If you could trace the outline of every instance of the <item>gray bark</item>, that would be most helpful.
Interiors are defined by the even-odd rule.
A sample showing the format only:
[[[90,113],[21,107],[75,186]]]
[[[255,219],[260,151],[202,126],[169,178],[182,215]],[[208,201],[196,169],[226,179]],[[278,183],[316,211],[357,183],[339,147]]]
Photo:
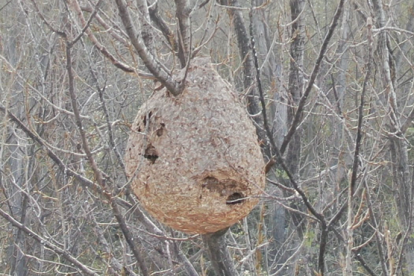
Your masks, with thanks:
[[[141,25],[142,37],[145,44],[149,51],[154,55],[154,51],[153,50],[155,49],[154,45],[154,38],[152,34],[152,28],[151,24],[149,11],[147,3],[147,1],[143,0],[136,0],[138,8],[140,12],[139,20],[140,20]]]
[[[400,51],[397,52],[395,56],[396,56],[395,59],[396,68],[399,68],[401,65],[403,58],[403,54],[405,55],[409,52],[409,48],[411,47],[410,43],[406,42],[401,45]],[[406,25],[405,30],[410,31],[412,32],[414,29],[414,16],[410,16]],[[409,10],[414,11],[414,2],[412,6],[408,8]]]
[[[243,17],[243,15],[241,11],[237,9],[229,9],[229,13],[233,19],[234,29],[236,34],[239,51],[240,59],[243,60],[243,85],[248,94],[247,102],[248,101],[247,107],[249,114],[254,115],[252,118],[255,123],[257,133],[260,141],[263,147],[264,156],[270,157],[271,155],[270,147],[264,126],[263,118],[261,115],[262,110],[259,104],[259,93],[255,84],[256,71],[254,67],[254,64],[250,49],[251,48],[250,39]],[[236,7],[241,6],[237,0],[221,0],[222,5],[231,5]]]
[[[226,276],[234,276],[238,275],[238,274],[234,266],[234,263],[227,249],[227,243],[225,237],[226,231],[227,233],[228,227],[215,233],[202,235],[203,241],[206,248],[214,269],[215,275]]]
[[[271,44],[268,26],[269,19],[265,9],[263,8],[260,8],[252,10],[252,18],[253,22],[250,23],[253,25],[255,44],[256,51],[259,62],[260,70],[261,74],[262,84],[264,91],[268,90],[271,82],[275,76],[276,63],[275,56],[270,48]],[[265,4],[265,0],[252,0],[252,7],[259,7],[264,4]]]
[[[155,78],[163,84],[168,90],[171,93],[175,96],[179,95],[183,89],[183,84],[179,79],[178,81],[174,80],[171,74],[164,67],[156,57],[151,54],[144,42],[141,34],[137,33],[133,24],[130,17],[126,4],[123,0],[115,0],[118,7],[121,19],[132,44],[140,57],[149,71],[153,74]]]
[[[290,65],[288,91],[290,101],[287,108],[287,123],[293,122],[296,110],[303,93],[304,84],[303,73],[304,51],[304,41],[305,37],[304,30],[304,21],[300,14],[303,10],[305,6],[305,0],[291,0],[290,2],[291,20],[293,21],[291,34],[292,40],[290,48]],[[286,155],[286,164],[294,178],[297,180],[299,179],[299,173],[301,158],[301,139],[302,131],[299,127],[296,131],[289,144]],[[293,225],[292,229],[296,229],[298,237],[292,240],[292,247],[294,248],[298,247],[303,237],[304,225],[302,215],[284,210],[285,212],[290,214],[291,221]],[[288,251],[284,251],[280,259],[279,263],[284,263],[292,252]],[[305,207],[293,202],[289,205],[294,209],[298,209],[303,210]],[[288,270],[284,269],[282,274],[293,274],[293,266],[289,266]],[[281,269],[276,265],[275,270]],[[283,212],[279,209],[279,213]]]
[[[187,62],[190,57],[189,55],[191,51],[190,46],[191,48],[191,38],[190,17],[191,9],[189,0],[175,0],[176,8],[176,16],[178,20],[179,26],[178,32],[179,44],[180,45],[178,53],[182,68],[183,66],[184,68]]]
[[[377,54],[380,61],[380,69],[383,76],[383,85],[386,90],[386,105],[388,109],[388,120],[390,128],[390,133],[389,137],[390,143],[390,149],[392,161],[392,170],[394,178],[394,184],[397,191],[396,203],[398,207],[399,219],[401,224],[407,232],[411,232],[411,221],[413,214],[413,208],[412,204],[413,194],[412,180],[410,177],[411,173],[409,168],[408,149],[407,140],[403,138],[402,126],[400,119],[400,114],[395,87],[395,65],[391,52],[390,54],[389,38],[387,32],[381,32],[378,37]],[[376,27],[381,28],[385,26],[386,22],[386,14],[381,1],[377,0],[372,0],[373,6],[376,17]],[[414,251],[410,250],[406,250],[405,258],[406,262],[405,269],[408,271],[414,271],[411,260],[414,259]]]
[[[347,87],[347,82],[346,80],[349,62],[349,52],[347,48],[348,44],[347,43],[350,33],[350,18],[349,5],[344,5],[344,12],[342,20],[340,29],[341,37],[338,47],[337,51],[338,55],[341,55],[341,58],[339,62],[339,70],[337,78],[336,88],[337,94],[335,100],[337,101],[338,111],[339,112],[342,110],[344,99],[345,92]]]
[[[292,21],[296,20],[292,25],[292,42],[290,52],[291,57],[289,79],[289,92],[291,99],[291,106],[288,110],[288,122],[292,122],[294,118],[297,106],[302,96],[304,84],[303,75],[304,45],[305,34],[304,31],[304,22],[303,18],[299,17],[305,5],[305,0],[290,0],[291,17]],[[286,159],[286,163],[292,174],[297,176],[299,171],[301,144],[301,130],[298,128],[293,136],[288,149]]]
[[[0,162],[0,176],[2,179],[5,170],[11,171],[13,185],[3,185],[3,180],[0,180],[0,187],[11,187],[4,191],[9,195],[8,200],[8,205],[10,213],[20,220],[21,223],[25,223],[28,204],[26,196],[18,191],[21,189],[25,190],[25,165],[22,154],[20,151],[21,147],[25,148],[27,145],[25,141],[16,136],[9,126],[5,123],[2,133],[2,143],[11,145],[7,151],[5,146],[1,145],[1,160],[10,160],[6,163]],[[11,238],[8,247],[6,258],[10,264],[10,271],[11,275],[27,275],[27,267],[26,269],[27,258],[21,253],[26,251],[26,238],[20,229],[9,229],[13,234],[13,238]],[[14,66],[18,65],[19,59],[18,46],[19,40],[18,36],[19,32],[17,28],[13,27],[13,31],[15,35],[11,36],[10,39],[5,41],[5,53],[9,58],[9,62]],[[16,105],[22,98],[14,96],[8,104],[10,106]],[[18,20],[17,24],[23,24],[23,17],[20,13],[17,17]],[[12,87],[17,91],[22,88],[17,84]],[[20,107],[18,113],[24,114],[24,109]],[[6,102],[11,95],[5,95]]]

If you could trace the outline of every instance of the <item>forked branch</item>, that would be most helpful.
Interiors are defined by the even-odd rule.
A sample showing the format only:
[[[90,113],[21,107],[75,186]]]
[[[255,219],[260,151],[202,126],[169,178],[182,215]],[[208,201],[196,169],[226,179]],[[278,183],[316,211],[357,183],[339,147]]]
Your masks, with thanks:
[[[285,151],[298,126],[302,119],[302,115],[304,110],[305,105],[315,82],[317,76],[323,59],[327,50],[330,41],[335,30],[342,12],[345,0],[340,0],[339,4],[337,8],[327,34],[323,42],[313,69],[308,83],[303,96],[302,96],[298,105],[297,110],[292,123],[288,131],[280,148],[280,152],[283,154]]]
[[[141,35],[142,34],[138,34],[133,24],[126,5],[123,0],[116,0],[116,2],[119,12],[121,18],[127,34],[132,44],[148,70],[167,88],[169,92],[175,96],[177,96],[182,92],[183,88],[183,82],[174,80],[172,76],[156,58],[150,52],[146,46]]]

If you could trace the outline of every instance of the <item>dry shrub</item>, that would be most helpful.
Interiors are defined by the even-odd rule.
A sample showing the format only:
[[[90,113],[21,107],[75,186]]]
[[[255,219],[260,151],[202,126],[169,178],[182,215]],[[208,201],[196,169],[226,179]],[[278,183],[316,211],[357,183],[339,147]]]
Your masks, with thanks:
[[[189,233],[211,233],[229,226],[246,216],[257,203],[265,184],[264,164],[255,129],[247,114],[229,84],[224,81],[212,67],[209,58],[195,58],[191,63],[186,80],[186,89],[176,98],[166,90],[155,91],[153,95],[140,109],[134,122],[128,143],[125,158],[128,177],[133,178],[131,184],[134,192],[146,210],[154,217],[163,223],[175,229]]]

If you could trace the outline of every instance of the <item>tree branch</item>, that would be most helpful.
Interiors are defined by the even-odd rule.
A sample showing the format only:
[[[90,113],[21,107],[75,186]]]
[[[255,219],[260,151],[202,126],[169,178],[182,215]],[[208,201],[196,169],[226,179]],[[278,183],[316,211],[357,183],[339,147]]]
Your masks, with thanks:
[[[184,88],[184,83],[179,81],[174,80],[169,72],[167,72],[157,59],[152,55],[145,45],[144,41],[142,39],[141,35],[138,35],[132,23],[129,13],[125,4],[123,0],[116,0],[120,16],[122,20],[124,26],[133,46],[149,71],[167,88],[169,92],[176,96],[180,94]]]
[[[187,60],[191,58],[189,55],[191,51],[190,46],[191,48],[191,37],[190,18],[189,18],[191,11],[189,0],[174,0],[176,5],[176,16],[178,20],[179,24],[179,35],[180,39],[179,56],[182,67],[186,66]]]
[[[155,4],[148,8],[150,9],[149,10],[150,18],[161,31],[170,46],[174,52],[178,52],[178,43],[175,37],[174,32],[170,29],[168,25],[158,13],[158,8],[157,4]]]
[[[137,261],[143,275],[145,276],[149,276],[149,273],[142,256],[133,240],[133,236],[129,230],[116,202],[104,183],[103,177],[101,172],[99,169],[91,152],[89,146],[84,129],[77,105],[77,99],[75,94],[74,79],[72,66],[71,49],[73,45],[72,42],[66,41],[66,65],[68,76],[69,88],[68,88],[72,104],[73,112],[74,112],[76,124],[81,137],[83,150],[87,156],[89,162],[94,173],[95,178],[98,183],[103,189],[103,194],[109,201],[113,211],[113,213],[122,231],[125,238]]]
[[[243,63],[243,84],[244,88],[247,92],[247,100],[248,104],[247,107],[249,114],[259,116],[253,116],[252,119],[256,127],[256,132],[260,141],[261,146],[264,153],[264,157],[270,158],[272,154],[271,153],[270,145],[266,131],[264,127],[263,116],[260,115],[263,109],[259,101],[259,93],[254,85],[255,77],[255,71],[253,58],[250,54],[250,49],[251,47],[247,29],[246,28],[243,17],[242,10],[238,8],[239,4],[238,0],[221,0],[220,4],[229,10],[229,14],[233,17],[234,30],[236,34],[240,58]],[[231,2],[231,6],[228,6],[229,2]]]
[[[98,50],[118,68],[126,72],[135,72],[134,68],[116,59],[106,48],[106,47],[101,44],[89,28],[87,28],[88,24],[85,19],[82,12],[81,8],[78,2],[78,0],[74,0],[72,1],[71,2],[72,6],[75,10],[78,17],[82,26],[82,28],[84,28],[86,33],[91,41]],[[96,7],[94,10],[96,13]]]
[[[258,86],[259,95],[259,99],[262,107],[264,126],[265,130],[271,146],[276,155],[277,161],[286,173],[294,189],[298,192],[302,199],[305,205],[308,209],[321,223],[321,224],[326,226],[326,224],[324,216],[318,212],[316,210],[310,203],[306,195],[297,183],[294,177],[287,166],[283,158],[282,154],[279,150],[276,144],[268,123],[267,120],[266,108],[266,104],[264,98],[264,94],[261,86],[260,77],[260,72],[258,64],[257,55],[255,49],[254,43],[253,30],[252,25],[250,25],[251,38],[253,57],[254,62],[256,70],[256,82]]]
[[[225,239],[225,235],[228,229],[227,228],[214,233],[202,235],[203,242],[208,250],[208,254],[212,263],[215,273],[215,275],[226,276],[233,276],[237,275],[236,269],[235,269],[233,261],[227,249],[227,243]]]
[[[296,131],[297,126],[298,126],[302,119],[302,113],[304,112],[304,108],[311,91],[314,83],[319,72],[322,61],[325,56],[326,51],[331,38],[335,30],[342,12],[345,0],[340,0],[327,34],[324,40],[318,56],[313,69],[308,83],[303,96],[300,99],[294,119],[290,127],[288,132],[285,137],[281,146],[280,151],[283,155],[292,137]]]
[[[27,234],[27,235],[35,240],[40,244],[50,249],[61,256],[75,266],[81,271],[87,275],[99,276],[100,274],[91,269],[86,266],[73,256],[67,251],[52,243],[46,239],[45,239],[40,236],[35,232],[19,222],[7,213],[0,208],[0,215],[9,222],[15,227],[21,230]]]

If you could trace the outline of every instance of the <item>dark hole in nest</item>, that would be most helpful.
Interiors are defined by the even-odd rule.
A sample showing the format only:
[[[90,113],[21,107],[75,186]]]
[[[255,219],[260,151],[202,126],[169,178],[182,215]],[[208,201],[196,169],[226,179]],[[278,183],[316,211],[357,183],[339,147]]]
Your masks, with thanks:
[[[165,125],[164,123],[160,123],[160,127],[156,132],[156,133],[158,137],[162,136],[164,131]]]
[[[152,115],[152,111],[150,111],[145,117],[144,115],[143,122],[144,126],[148,125],[147,124],[147,119],[149,121]]]
[[[211,177],[209,176],[205,178],[204,177],[202,184],[202,188],[207,188],[209,191],[214,192],[220,193],[224,190],[226,189],[225,183],[221,182],[217,179],[215,177]]]
[[[149,144],[146,150],[145,151],[144,158],[145,158],[151,161],[152,164],[154,164],[158,157],[159,157],[157,152],[155,148],[155,147],[150,144]]]
[[[244,202],[245,200],[243,194],[238,192],[236,192],[228,196],[227,201],[226,199],[226,204],[229,205],[240,204]]]

